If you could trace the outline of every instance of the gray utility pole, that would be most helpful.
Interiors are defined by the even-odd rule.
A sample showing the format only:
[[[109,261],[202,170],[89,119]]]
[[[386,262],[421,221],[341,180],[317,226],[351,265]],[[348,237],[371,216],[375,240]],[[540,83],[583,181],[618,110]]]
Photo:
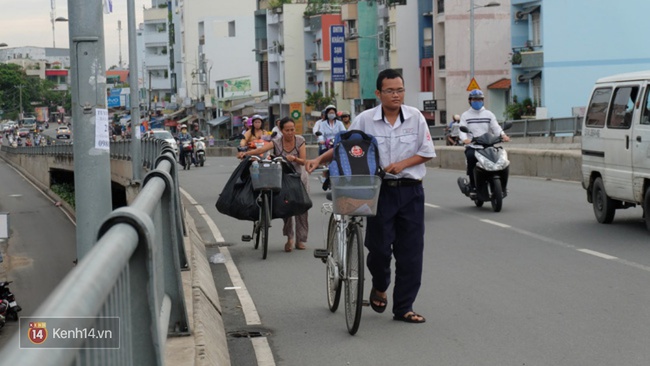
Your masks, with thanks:
[[[72,125],[74,132],[73,138],[75,198],[76,204],[76,231],[77,257],[80,261],[92,248],[97,239],[98,228],[112,210],[110,154],[109,150],[96,148],[96,118],[98,110],[107,110],[105,49],[103,27],[103,10],[101,1],[68,0],[68,7],[72,92]]]
[[[123,68],[122,56],[121,39],[121,33],[122,29],[121,24],[121,20],[118,20],[118,43],[119,49],[118,47],[119,55],[119,60],[118,64],[120,70],[121,69]]]
[[[136,31],[135,20],[135,10],[134,1],[130,0],[127,3],[127,10],[129,57],[129,73],[130,93],[131,115],[131,151],[133,178],[134,181],[139,183],[142,177],[141,135],[140,132],[141,121],[139,103],[140,101],[138,91],[138,68]],[[120,57],[120,65],[121,63],[121,55]]]
[[[23,117],[23,111],[22,94],[22,90],[24,87],[24,85],[18,85],[15,87],[19,89],[19,101],[20,105],[19,107],[20,109],[18,121],[20,123],[22,123]]]

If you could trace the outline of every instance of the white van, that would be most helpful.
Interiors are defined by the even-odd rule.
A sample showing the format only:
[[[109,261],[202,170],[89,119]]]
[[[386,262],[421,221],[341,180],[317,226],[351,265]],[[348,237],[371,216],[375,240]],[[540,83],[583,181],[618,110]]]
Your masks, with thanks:
[[[587,200],[592,204],[597,221],[601,223],[612,223],[616,209],[633,207],[640,204],[643,209],[646,226],[650,231],[650,71],[616,75],[599,79],[594,86],[582,125],[582,185],[587,191]]]

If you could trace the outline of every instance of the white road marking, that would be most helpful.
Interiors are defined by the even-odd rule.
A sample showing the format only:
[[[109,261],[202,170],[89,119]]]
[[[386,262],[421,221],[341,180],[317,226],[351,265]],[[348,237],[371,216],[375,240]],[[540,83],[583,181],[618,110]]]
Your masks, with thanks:
[[[274,366],[276,365],[269,345],[267,337],[258,337],[254,338],[251,338],[251,340],[255,353],[258,364],[258,366]]]
[[[509,228],[512,226],[505,224],[501,223],[487,219],[481,219],[480,221],[497,226],[504,228]]]
[[[578,251],[598,257],[610,260],[617,259],[619,258],[612,256],[610,256],[610,255],[595,251],[594,251],[587,249],[577,249]]]
[[[237,290],[241,288],[239,287],[234,287],[230,286],[232,287],[224,287],[224,290]]]
[[[259,314],[239,272],[239,271],[231,256],[227,247],[218,248],[225,258],[225,266],[230,277],[233,286],[224,288],[235,290],[240,302],[241,306],[247,325],[261,325]],[[273,354],[266,337],[256,337],[251,340],[259,366],[275,366]],[[218,228],[211,218],[207,214],[201,205],[193,199],[189,193],[181,189],[182,193],[197,210],[201,215],[207,224],[215,240],[222,243],[225,241]]]
[[[650,272],[650,266],[643,265],[638,263],[623,259],[603,253],[587,249],[579,248],[572,244],[544,236],[528,231],[486,219],[482,219],[478,216],[461,213],[455,210],[450,209],[425,203],[425,205],[462,216],[495,225],[503,228],[538,240],[544,242],[560,246],[564,248],[574,250],[606,259],[638,269],[648,272]]]
[[[217,243],[224,243],[225,241],[223,237],[215,223],[211,220],[206,212],[203,207],[196,202],[184,189],[180,188],[181,193],[185,196],[192,205],[195,206],[200,215],[202,216],[210,229]]]

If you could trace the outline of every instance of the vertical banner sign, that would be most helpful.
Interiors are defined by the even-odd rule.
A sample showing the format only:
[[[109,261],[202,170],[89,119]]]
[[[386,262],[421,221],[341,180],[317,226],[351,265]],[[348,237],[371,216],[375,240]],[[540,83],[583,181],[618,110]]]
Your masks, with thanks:
[[[108,125],[109,121],[107,109],[102,109],[96,108],[95,129],[95,148],[101,150],[110,150],[109,136]]]
[[[345,68],[345,34],[343,25],[331,25],[330,28],[331,60],[331,81],[346,81]]]
[[[296,134],[301,134],[304,132],[303,129],[303,118],[302,116],[303,106],[301,102],[293,102],[291,103],[290,104],[290,115],[293,120],[294,120],[295,124],[295,128]]]

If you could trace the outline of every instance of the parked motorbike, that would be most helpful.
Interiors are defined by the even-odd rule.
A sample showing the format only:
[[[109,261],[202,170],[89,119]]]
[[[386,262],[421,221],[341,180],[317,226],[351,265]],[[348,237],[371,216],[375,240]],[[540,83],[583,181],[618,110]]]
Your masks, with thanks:
[[[0,329],[4,327],[6,323],[6,318],[8,313],[9,305],[8,301],[6,300],[0,300]]]
[[[180,162],[183,167],[183,170],[190,170],[192,163],[192,158],[193,150],[192,141],[186,140],[181,142],[180,158]]]
[[[194,163],[196,167],[200,166],[203,167],[206,159],[205,152],[205,146],[204,137],[200,137],[198,138],[194,138],[195,149],[194,150]]]
[[[490,201],[494,212],[501,212],[503,198],[507,196],[506,188],[509,174],[509,163],[507,152],[502,146],[494,146],[502,141],[501,136],[495,136],[489,132],[480,136],[476,136],[472,138],[472,143],[482,146],[484,149],[476,149],[475,156],[477,159],[477,163],[473,173],[475,178],[476,190],[476,195],[470,195],[471,189],[469,179],[465,176],[459,177],[457,181],[459,187],[462,193],[473,200],[477,207],[482,207],[484,202]],[[506,130],[513,126],[511,122],[506,122],[503,129]],[[461,131],[468,133],[469,131],[466,126],[460,126]]]
[[[14,295],[11,291],[8,286],[13,281],[4,281],[0,283],[0,299],[8,301],[8,307],[7,311],[6,318],[10,320],[18,320],[18,313],[23,309],[17,303]]]

